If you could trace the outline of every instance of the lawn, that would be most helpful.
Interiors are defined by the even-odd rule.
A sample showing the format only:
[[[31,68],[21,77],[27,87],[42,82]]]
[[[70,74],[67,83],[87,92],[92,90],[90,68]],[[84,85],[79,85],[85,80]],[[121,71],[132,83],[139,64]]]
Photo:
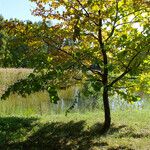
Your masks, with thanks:
[[[107,135],[100,135],[99,131],[103,121],[103,113],[98,111],[94,112],[88,112],[84,114],[78,113],[70,113],[67,117],[63,114],[47,116],[32,116],[28,117],[22,116],[0,116],[0,149],[38,149],[61,150],[102,150],[100,149],[109,150],[123,150],[121,149],[130,150],[149,150],[150,140],[150,126],[149,121],[150,111],[143,110],[139,111],[129,111],[118,111],[112,113],[112,123],[111,128]]]

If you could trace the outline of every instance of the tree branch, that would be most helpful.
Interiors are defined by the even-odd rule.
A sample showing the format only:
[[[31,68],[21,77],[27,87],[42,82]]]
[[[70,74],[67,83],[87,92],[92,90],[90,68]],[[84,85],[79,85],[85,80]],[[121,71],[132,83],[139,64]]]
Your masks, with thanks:
[[[102,34],[102,19],[100,18],[99,21],[99,26],[98,35],[99,43],[103,58],[104,70],[102,75],[103,83],[106,87],[108,83],[108,68],[107,67],[108,63],[106,51],[104,48],[104,46]],[[99,18],[100,16],[101,17],[100,10],[99,11]]]
[[[140,54],[140,51],[136,53],[129,62],[126,68],[128,68],[126,69],[130,68],[131,63],[133,62],[136,57]]]
[[[96,73],[100,75],[102,78],[103,74],[101,72],[94,70],[89,67],[88,68],[85,64],[84,65],[80,59],[76,59],[72,54],[64,50],[60,47],[59,47],[55,50],[57,50],[64,53],[73,59],[78,63],[79,63],[83,66],[88,70],[89,70],[95,74]],[[44,39],[42,40],[48,45],[50,45],[49,42]],[[56,41],[55,41],[52,39],[49,40],[53,42],[56,44],[57,44]]]
[[[103,75],[103,73],[99,70],[89,68],[89,70],[93,72],[94,73],[96,73],[102,77]]]
[[[139,55],[140,51],[136,53],[129,62],[127,66],[126,67],[125,71],[119,76],[108,85],[110,87],[112,87],[114,84],[120,80],[128,73],[133,69],[131,68],[130,67],[131,63],[133,62],[135,58]],[[140,65],[139,63],[138,66]]]
[[[124,16],[120,17],[117,21],[117,22],[123,19],[124,18],[129,16],[135,13],[143,10],[144,9],[139,9],[139,10],[132,12],[131,12]]]
[[[91,36],[95,39],[98,40],[98,36],[97,38],[94,34],[90,33],[83,33],[87,36]]]
[[[116,13],[115,18],[112,29],[110,33],[110,34],[105,41],[106,42],[111,38],[114,33],[115,29],[116,25],[115,27],[117,21],[119,9],[118,4],[119,3],[118,0],[116,0]]]
[[[85,14],[84,15],[89,18],[90,18],[90,14],[89,13],[81,3],[79,0],[76,0],[85,12]],[[91,20],[95,23],[94,24],[98,26],[98,23],[93,20]],[[91,21],[90,19],[89,21]],[[74,7],[74,9],[75,9],[75,8]]]
[[[81,3],[79,0],[76,0],[85,12],[87,17],[89,17],[89,14],[85,8]]]
[[[130,70],[131,69],[128,69],[126,70],[119,76],[113,81],[108,85],[108,87],[112,87],[112,86],[126,75]]]
[[[129,22],[125,22],[120,24],[115,25],[115,28],[122,25],[135,23],[139,23],[139,21],[133,21],[131,22],[130,20]],[[141,19],[141,21],[142,21],[142,20]]]

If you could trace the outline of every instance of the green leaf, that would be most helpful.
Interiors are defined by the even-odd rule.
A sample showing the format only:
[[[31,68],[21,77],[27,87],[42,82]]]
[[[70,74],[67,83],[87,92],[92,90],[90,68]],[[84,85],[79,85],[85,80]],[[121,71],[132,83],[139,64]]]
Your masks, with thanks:
[[[57,103],[59,99],[57,91],[55,87],[53,86],[49,86],[47,90],[49,94],[50,100],[52,103],[57,104]]]

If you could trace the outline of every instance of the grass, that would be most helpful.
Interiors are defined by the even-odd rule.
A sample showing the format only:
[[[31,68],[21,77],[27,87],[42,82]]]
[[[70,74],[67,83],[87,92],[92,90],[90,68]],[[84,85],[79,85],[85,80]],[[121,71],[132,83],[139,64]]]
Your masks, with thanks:
[[[49,98],[48,93],[44,92],[40,92],[32,94],[31,95],[24,98],[20,96],[15,94],[11,95],[8,99],[4,101],[0,101],[0,115],[21,115],[25,116],[36,115],[48,115],[56,113],[60,113],[68,109],[71,105],[74,100],[76,91],[77,90],[75,86],[74,86],[67,89],[58,91],[58,92],[60,99],[63,99],[63,101],[59,101],[58,105],[57,106],[51,103],[50,102]],[[17,68],[9,68],[3,69],[5,68],[0,68],[0,96],[6,90],[9,85],[22,78],[24,78],[30,73],[34,70],[31,69]],[[92,108],[92,101],[94,101],[90,98],[91,99],[84,99],[80,100],[80,111],[85,111],[85,108],[91,110]],[[121,99],[115,97],[115,110],[119,108],[121,106],[122,111],[123,110],[132,108],[129,106],[129,107],[123,104],[123,102],[119,100]],[[102,105],[102,101],[98,101],[100,107],[100,109]],[[145,102],[145,107],[146,109],[147,105]],[[138,108],[134,106],[137,110]],[[77,110],[78,112],[78,108],[76,106]],[[111,103],[113,103],[112,100]]]
[[[99,130],[101,126],[103,116],[102,112],[88,112],[85,114],[75,113],[69,114],[67,118],[62,114],[57,115],[24,117],[18,116],[0,116],[0,149],[39,149],[62,150],[102,150],[119,150],[123,149],[130,150],[149,150],[150,140],[150,126],[149,121],[150,111],[146,112],[142,110],[143,111],[131,111],[129,112],[125,111],[113,112],[112,117],[113,122],[110,130],[107,135],[100,135]]]
[[[75,86],[70,88],[66,90],[62,90],[58,93],[61,98],[66,100],[67,98],[70,100],[66,101],[65,102],[66,108],[62,108],[62,104],[61,100],[57,106],[54,106],[56,105],[50,103],[49,97],[48,93],[44,92],[40,92],[32,94],[24,98],[18,95],[14,94],[11,95],[8,99],[4,101],[0,101],[0,115],[13,115],[13,114],[26,116],[31,115],[47,115],[51,114],[55,112],[59,113],[66,109],[70,106],[70,102],[72,104],[73,99],[69,99],[74,95]],[[9,68],[3,69],[5,68],[0,68],[0,96],[2,95],[9,85],[13,84],[15,82],[20,79],[24,78],[28,75],[34,70],[31,69],[17,68]]]
[[[8,99],[4,101],[0,101],[0,115],[14,115],[12,114],[21,115],[27,115],[36,114],[40,115],[45,114],[49,114],[51,113],[49,109],[50,107],[50,102],[47,93],[39,92],[37,93],[31,94],[31,95],[24,98],[20,96],[15,94],[11,95]],[[9,85],[20,79],[24,78],[28,75],[34,70],[31,69],[17,68],[9,68],[3,69],[5,68],[0,68],[0,95],[6,90]]]
[[[88,112],[87,110],[79,113],[69,113],[66,118],[65,113],[60,113],[58,114],[54,113],[54,110],[58,112],[57,106],[50,105],[49,99],[47,93],[43,93],[39,92],[31,95],[26,98],[23,98],[17,95],[13,94],[5,101],[0,101],[0,149],[14,150],[30,149],[37,150],[35,149],[62,150],[149,150],[150,140],[150,126],[149,122],[150,110],[149,103],[147,103],[143,110],[134,109],[130,108],[116,109],[112,111],[112,121],[111,128],[107,135],[100,135],[99,132],[103,122],[103,114],[101,110],[99,111]],[[33,70],[29,69],[17,69],[0,69],[0,94],[2,94],[7,87],[14,82],[21,78],[25,78]],[[73,95],[71,88],[67,91],[61,91],[60,94],[63,97],[67,99],[68,96]]]

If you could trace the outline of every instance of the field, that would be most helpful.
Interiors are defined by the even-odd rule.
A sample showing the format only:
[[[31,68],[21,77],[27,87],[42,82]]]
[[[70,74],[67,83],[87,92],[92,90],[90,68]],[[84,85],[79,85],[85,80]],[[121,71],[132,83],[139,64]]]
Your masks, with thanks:
[[[141,109],[123,109],[112,110],[112,121],[111,128],[107,135],[100,135],[99,132],[101,126],[103,122],[103,114],[102,110],[89,111],[69,113],[67,117],[63,112],[57,114],[50,108],[51,104],[49,102],[47,93],[36,93],[26,98],[23,98],[17,95],[12,95],[6,100],[0,102],[0,149],[16,149],[32,149],[65,150],[150,150],[150,108],[150,103],[145,104],[148,106]],[[21,78],[23,78],[33,70],[27,69],[0,69],[0,93],[2,94],[5,89],[8,85]]]

